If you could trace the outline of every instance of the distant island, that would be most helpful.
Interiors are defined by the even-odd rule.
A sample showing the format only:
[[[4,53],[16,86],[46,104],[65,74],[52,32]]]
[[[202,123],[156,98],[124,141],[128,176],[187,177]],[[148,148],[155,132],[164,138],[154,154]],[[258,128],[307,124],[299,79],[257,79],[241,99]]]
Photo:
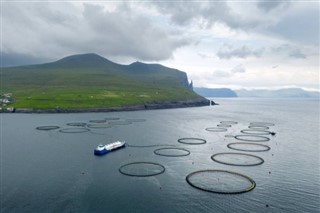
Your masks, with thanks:
[[[320,93],[318,92],[307,91],[300,88],[285,88],[287,89],[269,90],[264,90],[260,89],[252,90],[246,90],[244,89],[235,91],[238,97],[250,97],[269,98],[318,98],[320,97]]]
[[[227,88],[203,88],[195,87],[194,90],[197,93],[202,96],[207,97],[237,97],[237,93],[232,90]]]
[[[248,90],[244,89],[238,90],[233,90],[226,88],[194,88],[194,91],[200,95],[204,96],[205,97],[226,97],[230,98],[235,97],[246,97],[267,98],[320,98],[320,93],[318,92],[307,91],[300,88],[292,88],[273,90],[266,90],[258,89]]]
[[[137,62],[127,65],[118,64],[111,61],[96,54],[91,53],[89,54],[73,55],[54,62],[34,65],[1,68],[2,84],[1,93],[2,97],[10,95],[7,99],[0,99],[8,102],[1,102],[1,110],[12,110],[16,112],[97,112],[131,110],[154,109],[199,106],[209,105],[209,101],[193,91],[192,82],[190,84],[186,73],[181,71],[163,66],[159,64],[148,64]]]

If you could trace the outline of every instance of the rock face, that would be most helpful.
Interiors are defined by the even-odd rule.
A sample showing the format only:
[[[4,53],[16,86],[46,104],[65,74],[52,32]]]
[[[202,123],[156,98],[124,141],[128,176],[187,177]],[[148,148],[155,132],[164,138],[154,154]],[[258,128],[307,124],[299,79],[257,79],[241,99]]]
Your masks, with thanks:
[[[220,105],[211,100],[210,103],[211,106],[218,105]]]
[[[181,101],[175,101],[169,102],[171,101],[159,102],[154,102],[145,104],[145,109],[163,109],[174,108],[193,107],[202,106],[206,106],[210,105],[210,101],[206,99],[202,98],[204,99],[193,100]]]
[[[191,91],[193,91],[193,84],[192,80],[190,84],[188,80],[187,74],[183,72],[183,73],[180,74],[180,81],[181,85],[185,87],[187,89]]]

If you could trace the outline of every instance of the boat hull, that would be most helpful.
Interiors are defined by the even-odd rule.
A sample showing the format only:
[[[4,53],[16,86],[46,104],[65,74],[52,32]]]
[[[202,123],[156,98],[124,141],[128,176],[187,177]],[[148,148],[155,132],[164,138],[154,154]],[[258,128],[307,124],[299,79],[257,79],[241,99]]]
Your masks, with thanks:
[[[104,149],[102,150],[94,150],[94,154],[97,155],[104,155],[108,153],[109,152],[111,151]]]
[[[110,150],[109,149],[105,149],[99,150],[95,149],[94,152],[95,155],[104,155],[110,152],[120,149],[125,147],[125,142],[124,144],[118,147],[114,148]]]

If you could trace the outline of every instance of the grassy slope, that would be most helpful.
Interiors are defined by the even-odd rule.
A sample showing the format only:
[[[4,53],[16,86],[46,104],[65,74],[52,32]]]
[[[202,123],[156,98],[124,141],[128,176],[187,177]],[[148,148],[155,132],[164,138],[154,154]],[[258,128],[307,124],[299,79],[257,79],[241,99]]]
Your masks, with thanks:
[[[2,68],[1,72],[2,82],[2,89],[1,93],[13,93],[13,97],[16,103],[10,104],[17,108],[49,109],[56,108],[93,108],[123,106],[135,105],[153,101],[182,100],[197,98],[200,97],[193,92],[188,90],[181,84],[181,80],[186,74],[181,72],[158,65],[149,65],[137,63],[127,66],[115,64],[99,56],[92,54],[72,56],[53,63],[46,64],[8,68]]]

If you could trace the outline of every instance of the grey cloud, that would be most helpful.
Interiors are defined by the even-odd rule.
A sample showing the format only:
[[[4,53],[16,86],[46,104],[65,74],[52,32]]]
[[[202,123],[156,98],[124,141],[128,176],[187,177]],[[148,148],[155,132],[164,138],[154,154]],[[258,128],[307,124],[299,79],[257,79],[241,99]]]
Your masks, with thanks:
[[[161,60],[170,58],[174,50],[178,48],[189,44],[191,41],[176,32],[171,33],[155,27],[150,23],[149,19],[144,16],[130,13],[130,11],[121,10],[114,12],[106,12],[98,9],[96,5],[93,9],[91,5],[85,5],[84,17],[88,24],[96,34],[93,39],[97,45],[96,48],[100,51],[106,50],[106,53],[118,56],[127,56],[136,57],[142,60]]]
[[[245,66],[241,64],[240,64],[236,66],[232,69],[231,70],[232,73],[245,73],[246,71]]]
[[[262,1],[258,1],[257,6],[260,9],[264,11],[268,12],[274,9],[282,7],[286,5],[287,7],[289,4],[289,2],[287,1],[279,0],[275,0],[271,1],[261,0]]]
[[[295,46],[288,44],[284,44],[272,49],[272,52],[284,55],[290,58],[301,59],[306,59],[307,57],[307,55],[301,51],[301,49]]]
[[[12,54],[1,52],[1,63],[0,67],[5,67],[16,66],[33,64],[37,64],[44,63],[50,61],[50,59],[48,58],[40,57],[42,56],[37,57],[26,54],[14,53],[10,53]]]
[[[299,50],[297,49],[295,50],[293,50],[290,54],[289,52],[289,57],[300,59],[305,59],[308,57]]]
[[[169,15],[170,18],[173,23],[179,25],[184,26],[192,24],[196,24],[203,28],[207,28],[212,26],[215,22],[223,23],[233,28],[244,28],[249,29],[253,27],[259,26],[259,21],[252,19],[245,19],[240,15],[236,13],[235,14],[226,1],[199,2],[195,2],[189,1],[183,0],[185,1],[153,1],[153,5],[163,14]]]
[[[204,53],[198,53],[199,56],[204,59],[213,59],[216,58],[212,55]]]
[[[299,9],[297,4],[303,4],[284,0],[275,0],[271,1],[263,0],[255,2],[236,2],[220,1],[204,2],[202,1],[198,2],[182,0],[183,1],[154,1],[151,3],[160,13],[169,17],[172,23],[180,27],[193,26],[197,26],[201,28],[208,28],[212,26],[216,23],[221,23],[226,25],[235,30],[242,30],[248,33],[252,32],[266,36],[279,38],[302,44],[313,45],[319,45],[319,26],[320,22],[319,15],[319,6],[318,2],[310,2]],[[242,5],[248,5],[247,9]]]
[[[4,8],[2,14],[3,20],[3,52],[9,55],[17,53],[21,55],[28,55],[35,57],[55,58],[64,56],[69,54],[93,52],[109,57],[116,56],[131,57],[139,60],[148,61],[155,61],[167,59],[171,57],[176,49],[190,44],[192,41],[184,36],[181,32],[175,31],[154,26],[147,16],[130,9],[129,5],[117,9],[113,11],[104,10],[102,6],[88,4],[84,4],[82,9],[70,3],[3,3]]]
[[[319,35],[320,37],[319,28],[320,23],[319,8],[319,4],[310,2],[308,5],[313,5],[314,7],[311,6],[304,10],[295,12],[288,15],[283,18],[276,24],[265,29],[263,33],[269,35],[281,37],[296,43],[301,44],[314,45],[319,46]]]
[[[220,48],[217,53],[217,56],[221,59],[230,59],[234,57],[239,58],[257,57],[258,58],[262,56],[264,49],[262,48],[258,49],[254,49],[245,45],[244,45],[240,47],[236,48],[230,45],[226,44]]]
[[[244,65],[240,64],[234,67],[229,71],[220,70],[216,70],[213,72],[213,76],[217,78],[226,78],[231,77],[238,73],[245,73],[246,71],[246,69]]]
[[[2,5],[3,8],[1,16],[2,20],[2,35],[3,47],[2,52],[10,55],[17,54],[17,58],[23,55],[28,55],[31,57],[38,57],[40,58],[53,56],[61,54],[65,52],[65,45],[57,42],[61,37],[65,38],[67,44],[69,40],[77,40],[74,38],[78,37],[70,26],[76,25],[71,21],[75,18],[70,17],[74,12],[75,9],[72,4],[64,4],[61,8],[61,4],[43,3],[38,3],[4,2]]]

